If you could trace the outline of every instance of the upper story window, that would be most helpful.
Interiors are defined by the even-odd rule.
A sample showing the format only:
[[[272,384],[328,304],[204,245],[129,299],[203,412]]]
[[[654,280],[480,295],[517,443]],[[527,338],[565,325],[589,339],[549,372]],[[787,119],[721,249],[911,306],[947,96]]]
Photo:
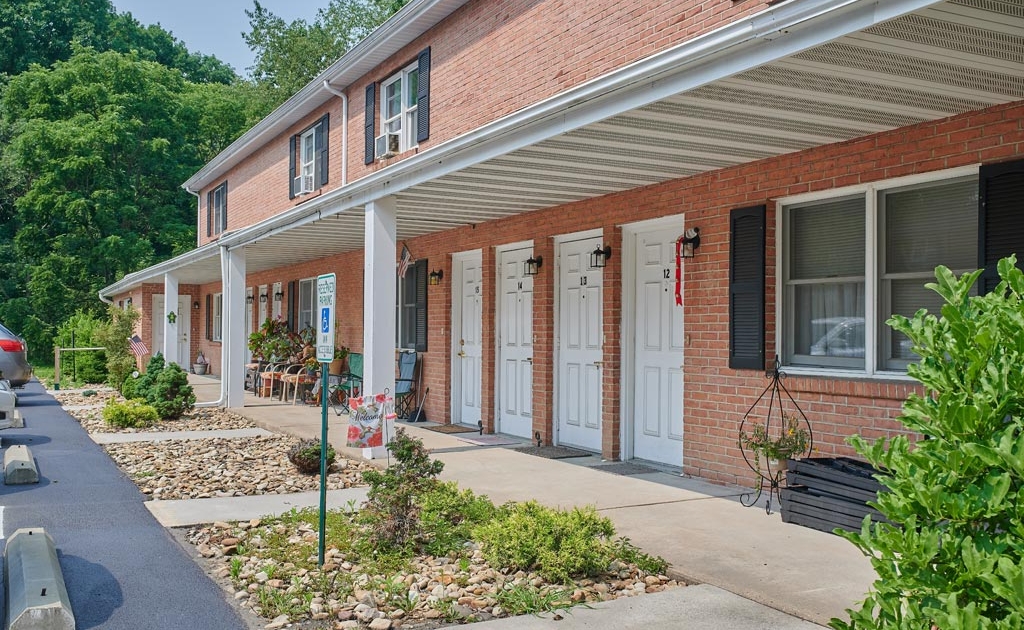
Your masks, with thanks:
[[[415,147],[429,138],[430,98],[430,47],[419,53],[416,61],[390,77],[379,85],[379,98],[376,83],[367,85],[365,99],[365,163],[370,164],[376,159],[386,158]],[[379,100],[379,127],[377,120]]]
[[[227,180],[207,193],[207,237],[218,235],[225,231],[227,227],[227,195],[228,191]]]
[[[328,182],[328,160],[329,114],[325,114],[320,120],[298,134],[291,137],[289,155],[289,198],[310,193],[320,188]]]
[[[393,153],[404,151],[417,145],[418,79],[418,64],[412,64],[383,83],[380,108],[381,112],[381,125],[385,140],[392,145],[383,147],[385,151]],[[377,148],[377,153],[381,153],[382,146]]]
[[[886,371],[903,371],[915,358],[907,338],[884,324],[893,313],[910,317],[921,307],[938,314],[943,299],[923,285],[934,279],[934,268],[941,264],[960,274],[978,267],[978,176],[961,171],[874,184],[827,198],[781,203],[783,246],[780,289],[780,346],[786,365],[850,370],[871,374]]]

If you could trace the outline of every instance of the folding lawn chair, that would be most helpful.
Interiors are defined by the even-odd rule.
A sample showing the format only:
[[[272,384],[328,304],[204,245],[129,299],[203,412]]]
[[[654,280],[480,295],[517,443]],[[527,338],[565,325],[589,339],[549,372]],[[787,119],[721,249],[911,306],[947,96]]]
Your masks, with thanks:
[[[396,379],[394,399],[395,399],[395,412],[398,418],[406,420],[412,417],[417,407],[417,399],[420,389],[419,355],[416,351],[400,350],[397,357],[398,371]]]
[[[345,413],[349,412],[348,399],[362,394],[363,382],[363,355],[359,353],[350,353],[348,357],[348,371],[340,375],[329,375],[328,396],[328,402],[339,416]]]

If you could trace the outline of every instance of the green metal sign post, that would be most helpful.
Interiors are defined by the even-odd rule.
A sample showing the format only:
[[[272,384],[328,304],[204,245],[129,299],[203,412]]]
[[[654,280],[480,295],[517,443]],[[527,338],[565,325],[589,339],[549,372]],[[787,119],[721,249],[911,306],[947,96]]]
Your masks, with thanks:
[[[321,366],[321,446],[320,469],[319,525],[318,548],[318,564],[322,567],[325,562],[326,498],[327,474],[328,418],[327,412],[329,395],[328,388],[329,384],[328,367],[334,356],[335,345],[334,334],[334,314],[336,291],[336,276],[332,273],[317,276],[317,300],[319,319],[319,325],[317,329],[317,359]]]

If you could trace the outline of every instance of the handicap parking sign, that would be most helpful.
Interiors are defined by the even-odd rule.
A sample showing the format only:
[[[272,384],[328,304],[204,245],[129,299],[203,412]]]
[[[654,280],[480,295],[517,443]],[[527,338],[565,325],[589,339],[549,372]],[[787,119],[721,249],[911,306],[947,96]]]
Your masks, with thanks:
[[[321,332],[326,333],[330,332],[330,308],[325,307],[321,309]]]

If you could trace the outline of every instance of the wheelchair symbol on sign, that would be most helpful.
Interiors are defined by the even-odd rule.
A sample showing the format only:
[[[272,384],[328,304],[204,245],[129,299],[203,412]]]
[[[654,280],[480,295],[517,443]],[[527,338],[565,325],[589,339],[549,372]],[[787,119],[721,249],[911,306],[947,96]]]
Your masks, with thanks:
[[[321,332],[326,334],[330,332],[330,309],[325,307],[326,308],[322,308],[321,317]]]

